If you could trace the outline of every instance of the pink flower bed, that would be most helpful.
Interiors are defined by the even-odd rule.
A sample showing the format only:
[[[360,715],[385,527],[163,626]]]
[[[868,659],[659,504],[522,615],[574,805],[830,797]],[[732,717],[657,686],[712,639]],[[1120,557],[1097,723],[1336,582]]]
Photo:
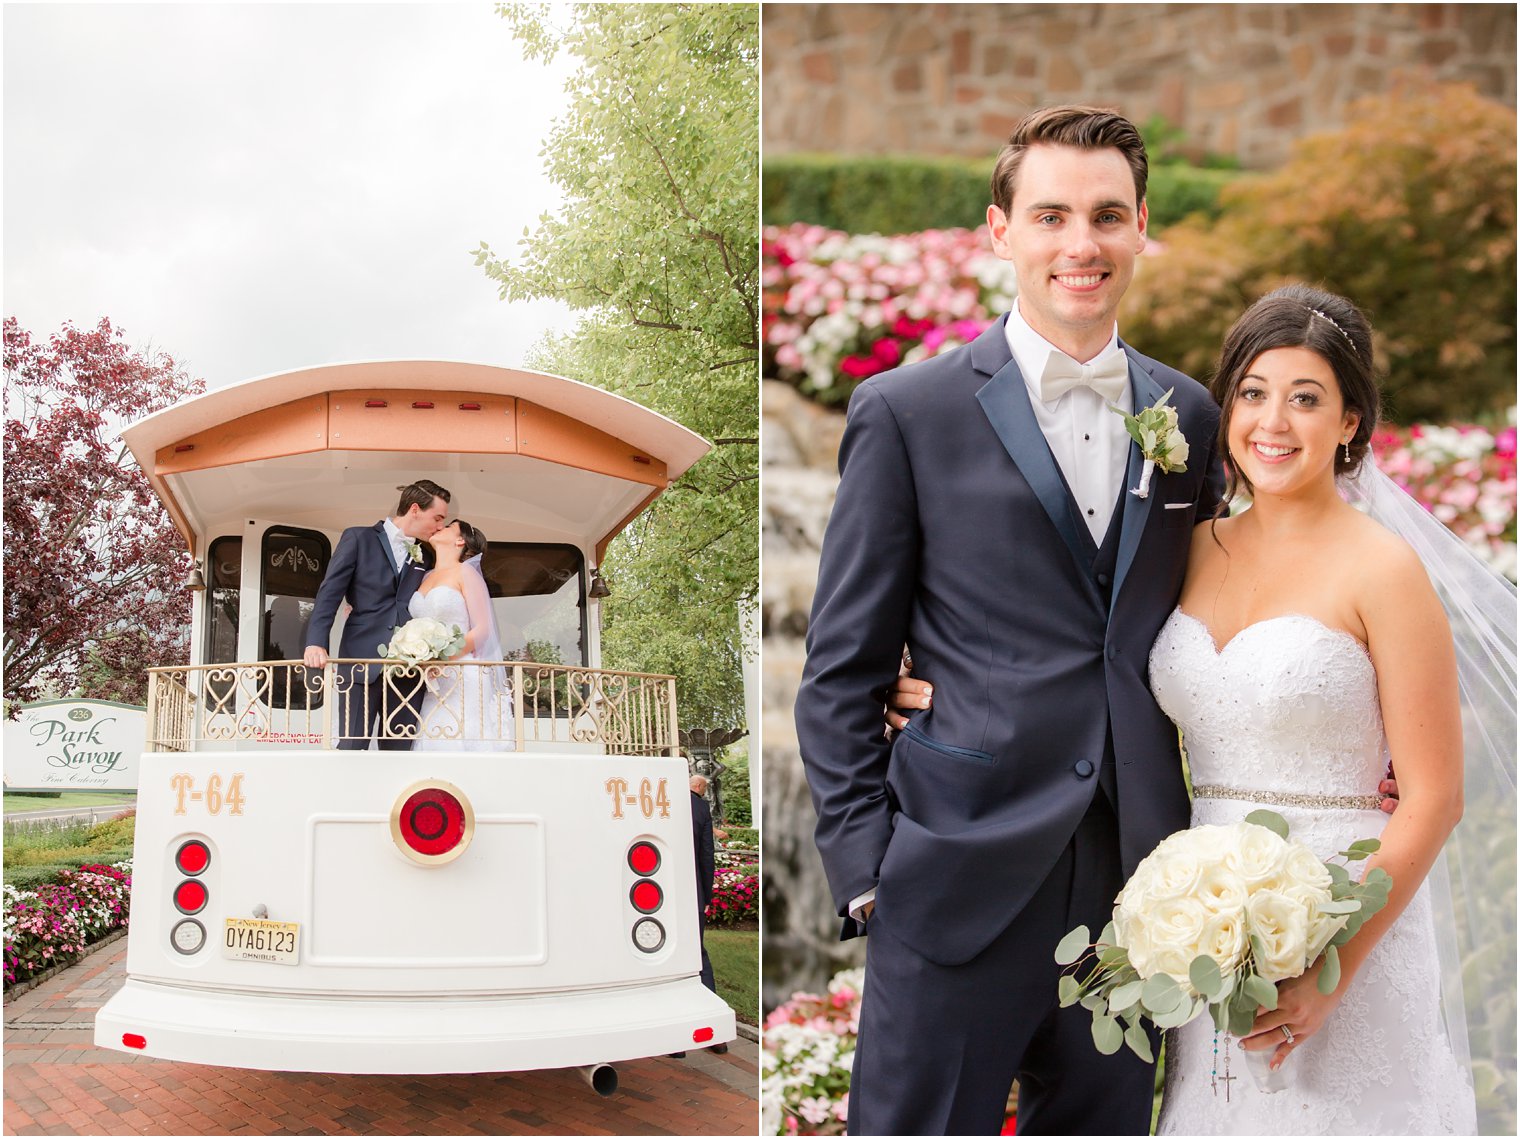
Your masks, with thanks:
[[[899,236],[853,235],[800,223],[785,227],[765,227],[762,238],[763,338],[768,375],[793,382],[823,402],[843,404],[858,381],[893,367],[929,357],[975,338],[995,317],[1012,306],[1015,288],[1012,266],[992,254],[984,228],[929,231]]]
[[[1441,426],[1425,424],[1381,430],[1373,436],[1372,447],[1379,467],[1462,539],[1491,566],[1511,580],[1516,580],[1516,427],[1512,424],[1498,429],[1471,424]]]
[[[851,1072],[859,1023],[863,969],[849,969],[833,977],[824,995],[799,992],[766,1016],[762,1040],[761,1071],[762,1133],[774,1135],[840,1135],[845,1133]]]
[[[57,882],[29,890],[18,890],[7,884],[4,888],[4,971],[6,987],[36,975],[51,966],[75,960],[87,944],[127,924],[130,896],[130,860],[109,866],[94,864],[59,873]]]
[[[713,898],[705,912],[707,922],[711,925],[735,924],[741,921],[758,919],[759,879],[755,868],[751,865],[747,867],[719,867],[715,874]]]

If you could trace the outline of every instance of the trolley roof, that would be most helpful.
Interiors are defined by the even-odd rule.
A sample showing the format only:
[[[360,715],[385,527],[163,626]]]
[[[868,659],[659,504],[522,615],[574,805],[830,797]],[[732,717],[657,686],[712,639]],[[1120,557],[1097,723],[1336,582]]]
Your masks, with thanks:
[[[189,399],[134,423],[121,434],[197,556],[206,537],[245,518],[270,518],[329,531],[381,517],[395,507],[397,484],[428,477],[451,489],[453,512],[481,526],[492,539],[595,542],[599,561],[608,541],[710,448],[705,440],[672,420],[614,393],[563,377],[478,363],[431,360],[393,360],[331,364],[255,378]]]

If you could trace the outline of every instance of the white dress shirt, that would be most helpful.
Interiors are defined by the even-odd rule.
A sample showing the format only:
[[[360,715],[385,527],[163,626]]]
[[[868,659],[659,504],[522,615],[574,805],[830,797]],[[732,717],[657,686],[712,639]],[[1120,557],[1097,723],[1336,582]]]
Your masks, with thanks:
[[[393,559],[394,567],[398,573],[403,567],[408,558],[408,553],[406,547],[407,538],[395,524],[392,518],[388,517],[384,521],[384,528],[389,541]]]
[[[1111,521],[1120,486],[1125,477],[1130,439],[1120,415],[1109,409],[1103,397],[1090,387],[1078,386],[1048,404],[1040,398],[1040,381],[1051,355],[1072,359],[1025,323],[1016,303],[1008,316],[1005,330],[1008,345],[1029,390],[1032,408],[1053,455],[1096,543],[1101,544]],[[1075,364],[1097,364],[1116,352],[1122,355],[1116,326],[1105,348],[1089,361],[1071,361]],[[1114,402],[1126,412],[1133,412],[1133,397],[1127,382],[1119,399]]]

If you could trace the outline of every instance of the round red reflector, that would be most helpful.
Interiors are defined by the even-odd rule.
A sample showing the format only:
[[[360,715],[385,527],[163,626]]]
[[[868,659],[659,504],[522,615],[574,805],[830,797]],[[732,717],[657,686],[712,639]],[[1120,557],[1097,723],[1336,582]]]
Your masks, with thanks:
[[[182,913],[193,914],[203,909],[207,903],[208,895],[205,885],[198,880],[188,879],[181,882],[174,891],[174,904]]]
[[[429,787],[413,793],[401,806],[398,820],[401,837],[408,847],[420,854],[434,856],[445,854],[454,849],[464,837],[466,828],[465,811],[458,798],[441,788]]]
[[[658,850],[652,843],[641,841],[633,845],[628,852],[628,864],[635,873],[641,876],[648,876],[659,868],[661,860]]]
[[[640,879],[632,888],[630,895],[631,902],[636,909],[643,913],[652,913],[659,909],[663,901],[663,893],[659,885],[650,879]]]
[[[146,1047],[146,1042],[145,1037],[139,1034],[128,1033],[124,1033],[122,1037],[122,1042],[125,1047],[136,1049],[142,1049]]]
[[[205,844],[199,840],[190,840],[181,845],[176,855],[176,866],[184,874],[192,876],[202,873],[209,865],[210,857],[209,850]]]
[[[705,1027],[694,1030],[692,1037],[693,1043],[703,1043],[712,1039],[714,1035],[714,1030],[709,1027]]]

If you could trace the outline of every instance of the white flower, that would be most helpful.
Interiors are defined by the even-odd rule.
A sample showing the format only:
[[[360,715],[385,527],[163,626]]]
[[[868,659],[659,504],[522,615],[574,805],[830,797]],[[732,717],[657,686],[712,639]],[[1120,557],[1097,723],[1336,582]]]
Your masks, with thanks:
[[[1242,822],[1233,824],[1234,833],[1232,842],[1228,844],[1224,857],[1225,865],[1239,875],[1247,887],[1254,888],[1278,884],[1288,853],[1288,842],[1266,827]]]
[[[1149,910],[1144,923],[1145,937],[1130,949],[1131,964],[1142,977],[1165,972],[1178,980],[1186,982],[1191,961],[1202,952],[1200,947],[1209,915],[1200,902],[1192,898],[1183,897],[1160,901]]]
[[[1263,979],[1272,983],[1301,975],[1308,964],[1309,930],[1308,913],[1303,905],[1276,891],[1260,891],[1251,895],[1246,906],[1248,929],[1260,940],[1265,956],[1256,961],[1256,970]]]

